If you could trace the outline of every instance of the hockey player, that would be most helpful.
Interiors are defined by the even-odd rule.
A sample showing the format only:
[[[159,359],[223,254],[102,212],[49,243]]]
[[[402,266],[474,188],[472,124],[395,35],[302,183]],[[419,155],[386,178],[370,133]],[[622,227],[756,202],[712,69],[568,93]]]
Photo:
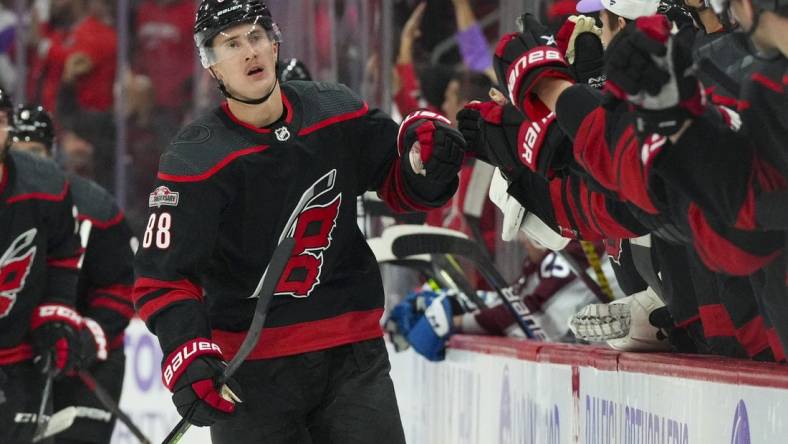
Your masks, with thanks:
[[[423,112],[408,116],[400,127],[380,111],[368,109],[366,104],[343,85],[297,81],[278,83],[276,66],[281,35],[266,6],[259,0],[203,0],[198,10],[194,38],[203,63],[228,101],[184,128],[161,158],[157,186],[149,196],[150,216],[135,264],[134,302],[138,314],[158,338],[164,353],[163,379],[180,414],[193,424],[210,427],[214,443],[372,442],[401,443],[404,439],[379,321],[383,311],[383,292],[377,264],[356,223],[356,196],[373,189],[396,211],[420,211],[440,206],[454,193],[466,143],[443,116]],[[280,280],[259,342],[222,391],[214,382],[245,337],[257,301],[249,299],[278,241],[288,235],[296,239],[296,249]]]
[[[79,277],[76,307],[83,319],[79,367],[89,371],[112,396],[117,404],[120,397],[125,367],[125,356],[123,347],[124,331],[134,313],[131,292],[133,281],[133,243],[136,243],[121,211],[110,194],[94,182],[76,175],[68,175],[76,209],[80,240],[85,253]],[[57,435],[56,443],[107,443],[112,436],[115,420],[85,384],[75,376],[58,380],[54,386],[54,412],[69,406],[76,406],[83,412],[67,430]],[[14,113],[11,150],[24,151],[51,159],[54,143],[54,125],[48,113],[39,106],[19,106]]]
[[[79,338],[82,322],[74,307],[78,272],[81,255],[72,200],[68,182],[55,164],[26,153],[10,152],[9,123],[13,113],[11,101],[5,92],[0,91],[0,229],[0,371],[0,387],[3,403],[0,413],[0,426],[4,443],[29,443],[34,435],[45,382],[48,377],[64,375],[73,369],[78,360]]]
[[[697,261],[692,252],[687,259],[678,259],[687,255],[683,248],[666,244],[658,237],[655,242],[662,245],[658,252],[663,259],[663,269],[647,273],[656,278],[654,288],[666,288],[665,295],[680,326],[691,326],[697,333],[698,303],[715,310],[708,316],[709,310],[702,309],[700,316],[717,320],[727,318],[728,322],[717,322],[704,326],[706,335],[713,343],[709,350],[701,333],[694,335],[699,345],[696,349],[728,355],[748,356],[760,359],[770,359],[763,328],[759,327],[755,301],[741,286],[734,286],[739,294],[728,305],[738,308],[729,317],[723,306],[710,297],[721,293],[723,297],[729,294],[725,288],[713,288],[714,276],[708,279],[709,272],[693,274],[693,279],[689,280],[688,267],[674,266],[677,262]],[[553,177],[548,188],[530,172],[521,172],[509,188],[510,192],[552,227],[567,236],[593,239],[600,235],[604,237],[634,237],[632,233],[610,231],[627,219],[623,217],[633,211],[637,221],[645,223],[661,237],[668,236],[672,243],[681,243],[686,237],[679,228],[670,228],[670,218],[653,216],[630,204],[623,207],[611,200],[611,194],[582,174],[578,176],[575,167],[567,170],[573,174],[563,178]],[[528,134],[535,129],[534,137],[528,136],[516,117],[517,112],[503,108],[503,113],[487,105],[476,107],[481,113],[484,140],[495,148],[488,157],[506,171],[525,167],[545,176],[566,175],[567,169],[555,167],[570,163],[572,159],[561,152],[566,150],[554,135],[557,126],[555,122],[545,125],[551,118],[525,123]],[[692,290],[694,280],[705,286],[697,292],[704,297],[704,301],[695,301]],[[671,281],[664,285],[659,282],[658,273],[671,276]],[[626,269],[615,267],[619,278]],[[630,295],[644,288],[631,288]],[[652,268],[652,259],[648,258],[647,268]],[[520,154],[520,159],[515,158],[511,153]],[[688,285],[675,285],[680,281]]]

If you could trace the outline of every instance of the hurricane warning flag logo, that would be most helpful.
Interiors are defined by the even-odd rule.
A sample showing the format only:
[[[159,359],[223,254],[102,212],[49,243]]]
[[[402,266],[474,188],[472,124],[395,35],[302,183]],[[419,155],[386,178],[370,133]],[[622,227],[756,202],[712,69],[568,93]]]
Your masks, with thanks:
[[[14,240],[6,251],[0,257],[0,318],[7,316],[15,304],[18,294],[24,286],[26,278],[28,277],[36,252],[36,247],[32,245],[38,229],[33,228],[23,233]]]

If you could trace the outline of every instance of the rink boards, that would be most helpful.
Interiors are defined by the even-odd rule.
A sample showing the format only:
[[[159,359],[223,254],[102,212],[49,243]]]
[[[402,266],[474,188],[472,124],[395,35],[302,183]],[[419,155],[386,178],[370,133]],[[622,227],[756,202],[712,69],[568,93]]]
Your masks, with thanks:
[[[394,379],[408,444],[494,443],[543,444],[566,443],[685,444],[698,443],[767,444],[788,442],[788,367],[701,357],[679,357],[675,355],[618,353],[610,350],[485,337],[455,336],[444,362],[431,363],[412,352],[390,353]],[[127,357],[122,406],[153,442],[160,442],[179,417],[160,379],[161,354],[155,337],[148,333],[141,321],[135,319],[127,330],[126,351]],[[185,442],[198,444],[211,442],[206,428],[191,428]],[[117,425],[112,442],[116,444],[137,443],[125,426]]]
[[[788,369],[779,366],[712,358],[654,354],[634,354],[560,344],[531,343],[500,338],[458,336],[453,339],[445,362],[430,363],[412,352],[391,354],[393,373],[408,443],[533,443],[543,444],[576,443],[678,444],[701,443],[763,444],[788,442]]]

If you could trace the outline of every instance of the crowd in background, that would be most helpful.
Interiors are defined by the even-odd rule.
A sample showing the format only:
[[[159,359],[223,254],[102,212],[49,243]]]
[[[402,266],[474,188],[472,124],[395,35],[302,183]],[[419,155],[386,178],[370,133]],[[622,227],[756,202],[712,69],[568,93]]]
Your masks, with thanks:
[[[179,128],[196,113],[221,100],[204,72],[197,63],[192,30],[197,3],[193,0],[35,0],[27,2],[4,0],[0,10],[0,86],[25,98],[16,102],[38,103],[54,115],[57,128],[56,157],[69,170],[93,179],[110,190],[123,189],[126,214],[135,231],[140,232],[160,155]],[[487,0],[371,1],[273,1],[268,4],[290,41],[284,41],[282,58],[294,56],[306,61],[316,80],[345,81],[373,105],[384,106],[396,119],[422,107],[448,116],[452,121],[468,102],[490,100],[490,88],[497,84],[492,55],[504,21],[513,23],[515,17],[503,16],[503,2]],[[501,215],[487,196],[493,168],[469,156],[461,172],[459,193],[444,207],[417,221],[458,230],[481,241],[492,256],[516,257],[515,273],[507,273],[518,281],[525,296],[534,292],[534,284],[522,280],[536,272],[550,252],[526,241],[513,245],[501,243]],[[539,20],[556,33],[569,15],[578,14],[575,0],[559,0],[547,3],[521,4],[539,13]],[[507,325],[493,318],[479,321],[490,328],[472,331],[505,334]],[[531,299],[533,311],[540,311],[542,294]],[[288,29],[288,24],[306,22],[303,29]],[[600,240],[593,245],[601,256],[605,252]],[[474,286],[484,289],[487,284],[477,277]],[[578,258],[584,260],[577,244],[572,244]],[[117,150],[120,131],[124,149]],[[561,338],[569,331],[565,328],[555,335]],[[118,171],[125,171],[125,177],[118,180]],[[525,261],[520,274],[520,258]]]

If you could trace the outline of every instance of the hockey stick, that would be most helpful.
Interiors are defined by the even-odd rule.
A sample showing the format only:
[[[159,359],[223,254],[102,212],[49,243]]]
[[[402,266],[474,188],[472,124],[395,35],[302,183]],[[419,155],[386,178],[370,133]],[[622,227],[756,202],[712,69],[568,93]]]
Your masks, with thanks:
[[[520,299],[516,296],[490,260],[486,256],[477,243],[466,238],[439,232],[448,230],[434,229],[434,233],[423,233],[424,227],[416,227],[414,234],[402,234],[392,243],[392,251],[396,256],[405,257],[416,254],[451,254],[457,256],[464,257],[474,263],[499,296],[504,304],[510,311],[518,324],[528,338],[537,339],[545,339],[541,329],[537,323],[531,316],[530,311]],[[405,229],[404,225],[398,228]]]
[[[600,258],[597,254],[593,243],[583,240],[579,241],[588,262],[596,274],[598,281],[594,281],[575,259],[574,257],[567,253],[559,251],[559,255],[567,262],[574,273],[598,299],[601,303],[608,303],[614,300],[613,294],[603,270],[602,271]]]
[[[233,375],[256,345],[263,328],[270,304],[280,278],[290,258],[295,245],[295,240],[290,236],[281,241],[275,250],[258,287],[252,297],[258,297],[252,321],[246,335],[237,353],[229,363],[215,385],[223,388],[226,381]],[[179,442],[191,425],[184,416],[164,440],[162,444],[175,444]]]
[[[34,440],[33,442],[37,442],[55,435],[62,432],[72,426],[73,422],[77,418],[79,411],[75,406],[69,406],[53,414],[48,418],[45,429],[42,434],[38,439],[38,441]]]
[[[44,415],[48,405],[52,390],[53,382],[57,370],[53,365],[53,358],[51,354],[47,354],[45,358],[46,362],[44,366],[46,374],[46,379],[42,395],[41,403],[38,412],[36,419],[36,427],[32,442],[37,442],[42,440],[50,418],[45,419]]]
[[[91,374],[85,370],[79,370],[78,375],[87,388],[91,391],[102,404],[123,423],[142,444],[150,444],[151,442],[122,410],[103,386],[102,387]]]
[[[438,229],[442,233],[465,237],[464,233],[433,227],[406,225],[392,226],[385,230],[380,237],[367,239],[368,244],[374,253],[379,264],[391,264],[414,269],[429,278],[435,279],[442,287],[455,289],[474,305],[478,308],[486,308],[486,304],[476,293],[459,265],[454,258],[449,255],[437,254],[428,254],[416,255],[402,258],[395,256],[391,249],[393,241],[402,234],[411,234],[415,232],[433,232]]]

